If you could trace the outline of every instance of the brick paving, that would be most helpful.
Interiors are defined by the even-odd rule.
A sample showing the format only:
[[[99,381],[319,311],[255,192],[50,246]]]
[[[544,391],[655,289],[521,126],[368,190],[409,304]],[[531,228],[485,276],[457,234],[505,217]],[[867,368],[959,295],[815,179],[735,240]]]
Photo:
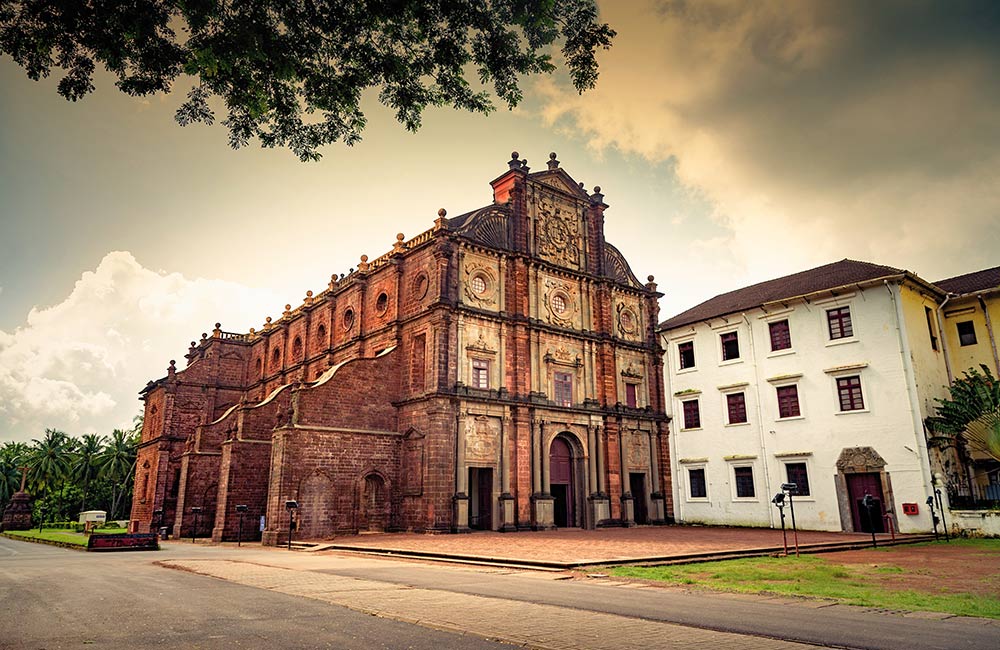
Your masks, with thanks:
[[[469,634],[540,650],[619,650],[623,648],[672,648],[717,650],[721,648],[805,650],[816,646],[644,620],[604,613],[411,587],[370,580],[338,576],[298,568],[294,569],[235,561],[187,559],[162,561],[162,565],[206,575],[241,584],[321,601],[374,615],[461,634]]]
[[[534,562],[593,563],[679,556],[702,553],[718,553],[782,547],[781,530],[750,528],[684,526],[664,526],[591,530],[567,529],[552,531],[501,533],[484,531],[461,535],[431,535],[408,533],[393,533],[339,537],[321,542],[357,548],[404,551],[517,562]],[[870,535],[833,532],[799,531],[799,545],[839,543],[870,540]],[[789,533],[788,542],[791,547],[793,536]]]

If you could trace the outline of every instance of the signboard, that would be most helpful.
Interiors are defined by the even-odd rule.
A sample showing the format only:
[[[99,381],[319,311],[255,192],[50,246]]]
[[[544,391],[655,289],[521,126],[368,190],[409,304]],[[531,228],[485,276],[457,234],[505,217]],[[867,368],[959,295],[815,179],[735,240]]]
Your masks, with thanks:
[[[91,534],[88,543],[88,551],[116,551],[139,550],[159,550],[158,537],[155,533],[144,534],[140,533],[132,534]]]

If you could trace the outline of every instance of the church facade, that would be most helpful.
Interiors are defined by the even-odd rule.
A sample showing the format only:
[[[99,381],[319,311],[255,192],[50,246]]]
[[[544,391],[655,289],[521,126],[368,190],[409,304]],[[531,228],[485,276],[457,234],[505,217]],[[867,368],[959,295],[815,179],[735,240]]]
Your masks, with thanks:
[[[661,350],[656,333],[659,294],[652,277],[640,283],[619,251],[604,239],[605,200],[598,187],[589,194],[563,170],[553,153],[544,171],[532,173],[515,151],[505,173],[492,181],[493,203],[451,219],[442,211],[431,229],[408,240],[400,233],[390,252],[330,280],[328,288],[249,333],[225,333],[219,326],[191,345],[183,370],[172,361],[166,375],[143,389],[145,417],[137,464],[131,526],[136,532],[166,527],[175,535],[235,539],[244,505],[244,540],[258,535],[266,545],[286,541],[292,520],[296,538],[317,539],[369,530],[449,532],[615,526],[665,522],[673,518]],[[298,503],[292,519],[286,509],[287,500]]]

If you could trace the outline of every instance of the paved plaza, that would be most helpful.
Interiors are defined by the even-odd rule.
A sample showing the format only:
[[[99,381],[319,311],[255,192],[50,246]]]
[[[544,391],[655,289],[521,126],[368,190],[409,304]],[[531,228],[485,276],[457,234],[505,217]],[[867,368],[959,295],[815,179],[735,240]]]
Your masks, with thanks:
[[[781,531],[769,529],[695,526],[664,526],[660,527],[613,528],[594,530],[568,529],[550,531],[507,533],[487,531],[458,535],[429,535],[410,533],[394,533],[338,537],[332,540],[315,540],[322,547],[344,550],[365,550],[411,554],[420,557],[442,557],[528,565],[539,564],[559,568],[627,561],[693,559],[748,552],[766,554],[780,551],[783,547]],[[870,544],[871,535],[833,532],[798,531],[799,547],[812,548],[846,544]],[[898,540],[921,539],[925,537],[896,535]],[[877,535],[881,543],[889,542],[889,535]],[[789,548],[793,543],[793,534],[788,530],[787,537]]]

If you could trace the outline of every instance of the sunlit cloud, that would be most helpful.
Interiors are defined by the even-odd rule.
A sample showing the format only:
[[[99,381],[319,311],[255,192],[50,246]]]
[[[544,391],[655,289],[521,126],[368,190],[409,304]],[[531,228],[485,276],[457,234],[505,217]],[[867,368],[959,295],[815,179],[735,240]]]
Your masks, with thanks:
[[[113,428],[129,425],[140,406],[136,394],[148,380],[164,376],[170,355],[177,358],[202,331],[210,330],[217,318],[232,328],[245,331],[267,307],[273,307],[278,300],[269,292],[225,281],[186,278],[178,273],[158,273],[142,266],[129,252],[109,252],[94,270],[84,272],[67,297],[56,305],[31,309],[24,324],[9,333],[0,330],[0,440],[37,438],[45,428],[58,428],[74,434],[109,431]]]

